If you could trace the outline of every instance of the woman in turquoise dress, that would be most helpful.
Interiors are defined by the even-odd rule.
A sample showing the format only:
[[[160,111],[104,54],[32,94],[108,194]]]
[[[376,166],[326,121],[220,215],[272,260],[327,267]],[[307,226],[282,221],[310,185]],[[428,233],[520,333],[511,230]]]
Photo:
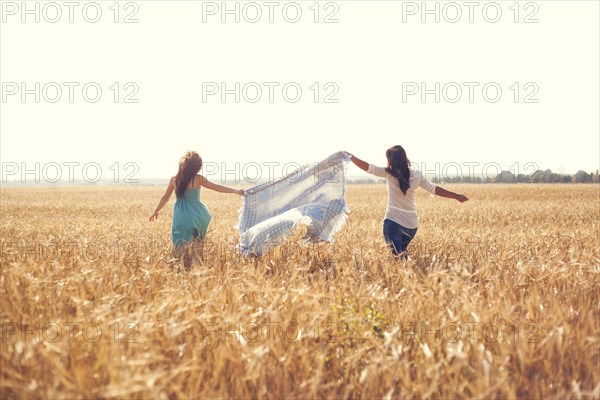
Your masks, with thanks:
[[[178,172],[176,176],[172,177],[164,194],[154,212],[148,220],[153,221],[158,217],[159,212],[168,202],[173,192],[177,193],[174,207],[172,225],[172,239],[176,250],[195,240],[202,240],[206,235],[212,217],[207,207],[200,200],[200,193],[201,187],[223,193],[231,193],[243,195],[243,189],[238,190],[210,182],[203,176],[198,174],[202,167],[202,158],[194,151],[189,151],[180,159]],[[186,262],[186,268],[189,267]]]

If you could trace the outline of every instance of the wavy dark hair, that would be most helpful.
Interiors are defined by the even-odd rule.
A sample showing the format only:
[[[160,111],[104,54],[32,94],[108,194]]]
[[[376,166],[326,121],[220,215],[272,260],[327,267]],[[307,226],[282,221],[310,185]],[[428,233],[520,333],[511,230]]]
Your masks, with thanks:
[[[179,162],[179,168],[175,178],[176,190],[175,190],[177,198],[182,198],[189,183],[192,179],[202,168],[202,160],[196,151],[187,151]]]
[[[400,188],[405,196],[410,184],[410,168],[411,164],[403,147],[398,145],[389,148],[386,152],[386,156],[389,164],[385,170],[390,174],[398,179]]]

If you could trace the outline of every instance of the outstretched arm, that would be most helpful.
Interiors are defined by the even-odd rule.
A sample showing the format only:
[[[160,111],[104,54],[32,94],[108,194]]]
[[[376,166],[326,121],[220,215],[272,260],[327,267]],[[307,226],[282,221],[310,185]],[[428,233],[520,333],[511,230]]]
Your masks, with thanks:
[[[216,191],[222,193],[234,193],[239,195],[243,195],[244,194],[244,190],[243,189],[239,189],[239,190],[228,187],[213,183],[207,180],[204,176],[200,175],[201,182],[201,186],[205,187],[208,189]]]
[[[158,216],[159,211],[166,205],[170,198],[174,190],[175,186],[174,182],[174,178],[173,177],[170,181],[164,194],[160,200],[158,205],[155,210],[153,214],[149,217],[149,221],[154,221]]]
[[[358,167],[366,172],[368,172],[369,166],[369,164],[353,155],[353,154],[346,152],[350,157],[352,162]]]
[[[368,173],[381,178],[385,178],[389,176],[389,175],[385,168],[375,166],[368,163],[347,152],[346,152],[350,157],[352,162],[358,167],[364,171]]]
[[[435,186],[435,194],[442,197],[454,199],[462,203],[468,200],[470,200],[464,195],[455,193],[447,190],[439,186]]]

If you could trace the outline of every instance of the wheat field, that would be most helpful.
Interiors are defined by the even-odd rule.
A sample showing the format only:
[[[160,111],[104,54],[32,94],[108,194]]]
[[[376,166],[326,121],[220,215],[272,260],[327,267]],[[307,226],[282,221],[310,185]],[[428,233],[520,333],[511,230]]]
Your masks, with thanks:
[[[114,188],[30,188],[1,190],[0,231],[2,255],[0,286],[2,326],[0,392],[1,399],[34,398],[68,399],[111,398],[165,399],[188,398],[382,398],[386,399],[423,398],[600,398],[600,193],[597,185],[448,185],[449,189],[464,193],[472,199],[464,204],[418,192],[419,230],[409,248],[412,260],[398,262],[388,255],[381,232],[386,200],[385,185],[349,185],[346,200],[352,213],[333,244],[302,244],[301,233],[266,257],[245,259],[236,252],[239,196],[203,191],[202,198],[214,216],[205,244],[196,247],[197,262],[188,273],[172,255],[170,232],[171,200],[155,223],[147,222],[164,188],[144,187]]]

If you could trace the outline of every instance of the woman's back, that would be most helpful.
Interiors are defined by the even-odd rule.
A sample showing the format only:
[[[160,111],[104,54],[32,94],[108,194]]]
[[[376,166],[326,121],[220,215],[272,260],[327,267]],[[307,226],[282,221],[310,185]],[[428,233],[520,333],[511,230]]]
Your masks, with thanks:
[[[199,180],[195,182],[195,176],[194,176],[188,185],[184,192],[184,194],[182,198],[177,198],[177,200],[198,200],[199,202],[200,196],[200,192],[201,188]],[[177,183],[175,180],[175,184],[177,187]]]
[[[368,173],[387,179],[388,197],[386,212],[384,219],[389,219],[401,225],[413,229],[418,227],[418,217],[415,196],[415,192],[418,187],[422,188],[435,195],[436,185],[427,180],[419,170],[410,170],[409,186],[405,195],[401,190],[398,179],[386,171],[385,168],[375,166],[370,163]]]
[[[175,203],[174,208],[172,226],[172,232],[173,242],[177,245],[187,242],[197,237],[204,238],[212,217],[209,210],[204,204],[200,202],[200,182],[196,181],[194,176],[184,192],[183,197],[179,197]]]

